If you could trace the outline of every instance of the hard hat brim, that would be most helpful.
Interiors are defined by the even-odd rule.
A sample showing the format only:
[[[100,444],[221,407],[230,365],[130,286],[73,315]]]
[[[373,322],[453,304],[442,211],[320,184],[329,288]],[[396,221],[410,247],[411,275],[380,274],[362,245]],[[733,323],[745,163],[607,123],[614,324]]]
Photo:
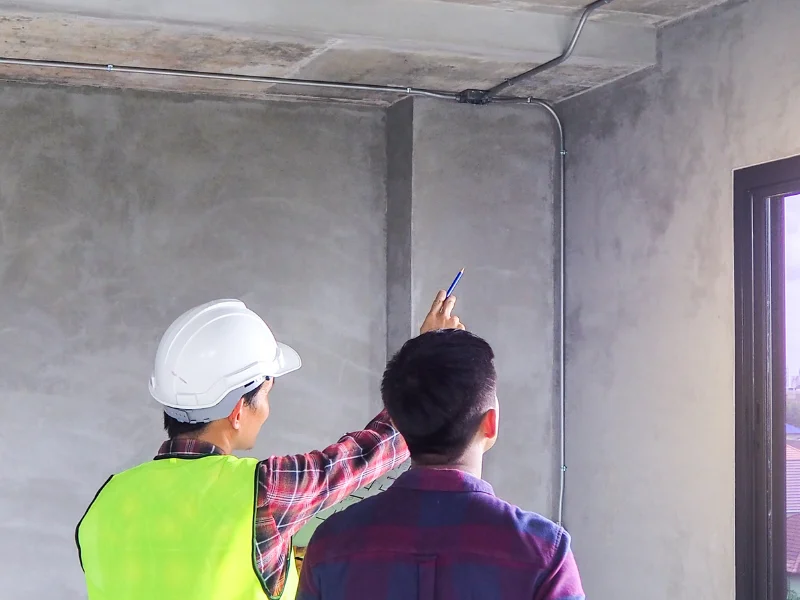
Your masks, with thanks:
[[[287,345],[276,341],[278,349],[278,355],[276,359],[277,366],[275,372],[268,374],[272,377],[279,377],[300,369],[302,365],[301,357],[294,349]]]

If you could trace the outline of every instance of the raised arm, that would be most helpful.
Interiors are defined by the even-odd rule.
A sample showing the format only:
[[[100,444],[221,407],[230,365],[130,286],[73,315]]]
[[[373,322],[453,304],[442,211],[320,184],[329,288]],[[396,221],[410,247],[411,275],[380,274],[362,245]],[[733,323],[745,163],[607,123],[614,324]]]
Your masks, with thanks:
[[[370,483],[407,460],[409,456],[404,440],[392,425],[387,414],[383,411],[362,430],[345,435],[336,443],[321,451],[314,451],[304,454],[272,457],[260,463],[259,485],[265,487],[258,492],[259,506],[269,506],[279,532],[284,536],[291,536],[304,526],[316,513],[338,503],[355,490]]]
[[[258,499],[259,507],[268,507],[280,534],[286,538],[297,532],[317,513],[341,501],[358,488],[369,484],[407,460],[409,456],[405,441],[393,426],[387,413],[383,411],[361,431],[345,435],[336,443],[323,450],[302,454],[269,458],[260,464]],[[464,328],[458,317],[452,314],[456,299],[454,295],[446,299],[445,291],[439,291],[420,329],[421,333],[444,328]]]

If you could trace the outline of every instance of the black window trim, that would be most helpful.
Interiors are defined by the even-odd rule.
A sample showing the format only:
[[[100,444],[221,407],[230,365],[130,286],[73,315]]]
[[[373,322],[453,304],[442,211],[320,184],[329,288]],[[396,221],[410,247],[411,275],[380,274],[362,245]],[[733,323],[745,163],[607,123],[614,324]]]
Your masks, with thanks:
[[[783,212],[783,197],[800,191],[800,156],[734,171],[734,270],[735,292],[735,493],[736,597],[740,600],[786,600],[785,395],[786,388],[784,290],[785,282]]]

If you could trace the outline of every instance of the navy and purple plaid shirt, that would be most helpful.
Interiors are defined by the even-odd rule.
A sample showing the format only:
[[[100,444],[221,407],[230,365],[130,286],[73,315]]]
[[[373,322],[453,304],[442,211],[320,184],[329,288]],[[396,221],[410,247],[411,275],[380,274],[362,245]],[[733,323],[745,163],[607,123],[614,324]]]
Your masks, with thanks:
[[[565,530],[537,514],[524,511],[497,498],[489,484],[462,471],[419,468],[413,468],[400,476],[388,491],[362,501],[328,518],[314,533],[303,564],[298,600],[349,600],[356,598],[376,600],[460,600],[467,598],[518,600],[585,600],[581,580],[570,547],[570,538]]]

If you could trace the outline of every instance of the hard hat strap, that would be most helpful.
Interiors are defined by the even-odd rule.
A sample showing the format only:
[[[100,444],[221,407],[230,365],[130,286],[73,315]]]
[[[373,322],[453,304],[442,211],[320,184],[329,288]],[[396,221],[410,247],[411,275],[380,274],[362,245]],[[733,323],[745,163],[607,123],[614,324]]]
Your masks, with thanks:
[[[246,394],[256,389],[266,381],[271,378],[267,376],[261,376],[249,382],[243,386],[237,387],[229,392],[215,405],[207,408],[197,409],[184,409],[166,406],[163,407],[166,414],[180,422],[192,424],[206,423],[225,418],[229,415],[240,398]]]

